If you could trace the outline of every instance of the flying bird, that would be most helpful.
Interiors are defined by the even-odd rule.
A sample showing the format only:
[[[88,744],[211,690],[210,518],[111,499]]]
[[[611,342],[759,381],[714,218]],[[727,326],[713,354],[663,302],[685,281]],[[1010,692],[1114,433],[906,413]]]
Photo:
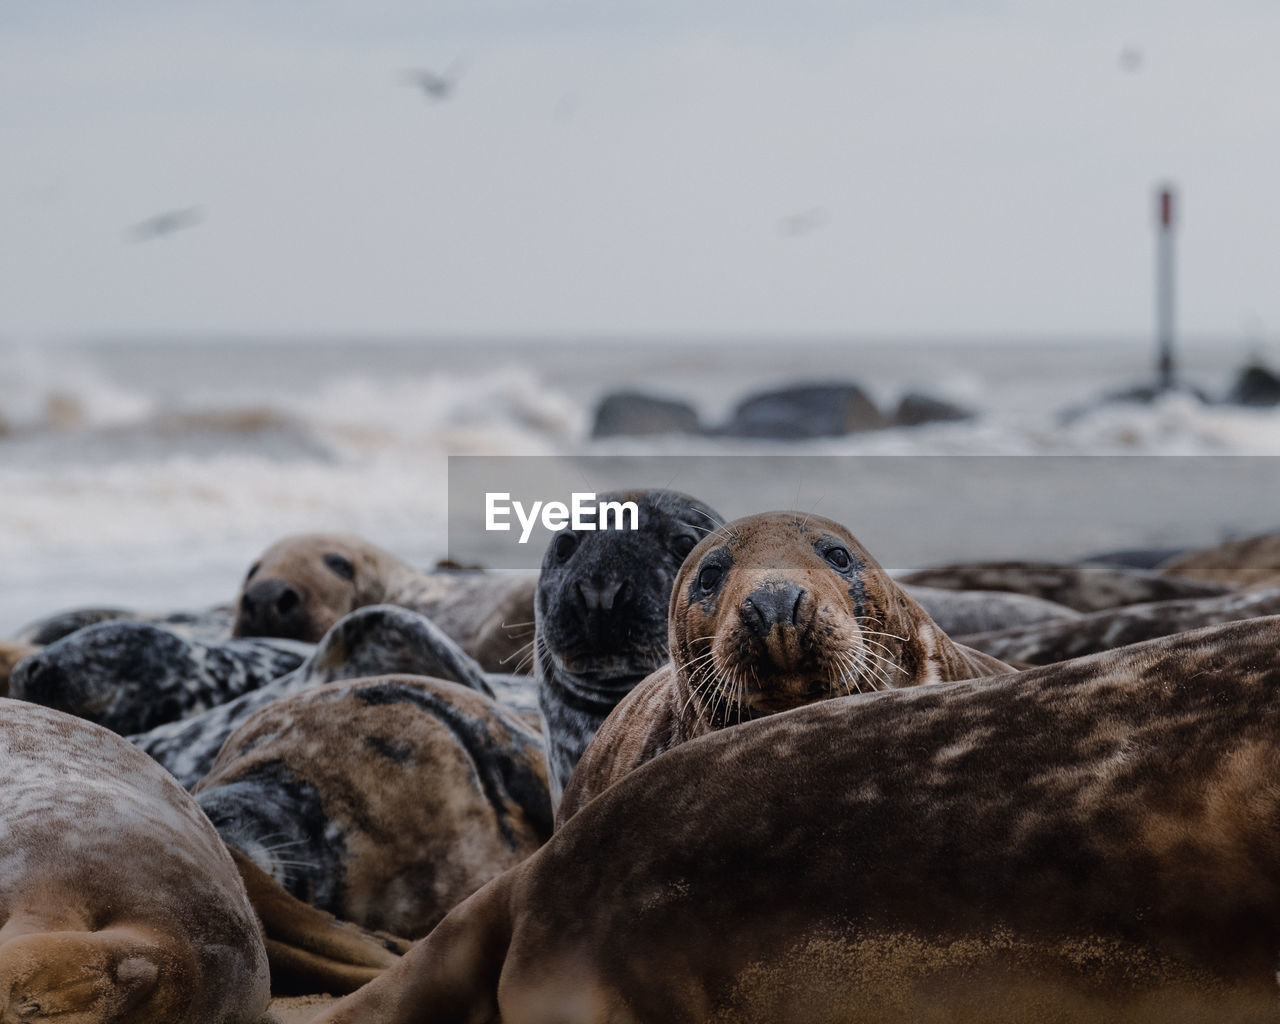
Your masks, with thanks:
[[[784,218],[779,222],[778,229],[781,234],[790,237],[798,237],[809,233],[823,226],[828,218],[826,209],[819,207],[814,207],[803,211],[795,213]]]
[[[457,61],[443,74],[426,69],[416,69],[404,72],[400,78],[404,83],[416,86],[432,101],[442,101],[448,99],[456,87],[460,76],[461,66]]]
[[[200,207],[190,207],[162,212],[135,224],[129,231],[129,237],[140,242],[168,236],[178,231],[196,226],[204,219]]]

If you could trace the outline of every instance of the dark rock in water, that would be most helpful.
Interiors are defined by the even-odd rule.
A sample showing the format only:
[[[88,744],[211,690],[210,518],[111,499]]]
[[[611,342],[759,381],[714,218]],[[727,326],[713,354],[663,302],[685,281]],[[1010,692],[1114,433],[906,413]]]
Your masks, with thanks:
[[[976,415],[973,411],[938,398],[919,393],[911,392],[902,397],[893,418],[894,426],[915,426],[935,422],[950,422],[970,420]]]
[[[1209,404],[1211,400],[1210,396],[1200,388],[1185,383],[1176,385],[1170,389],[1165,389],[1156,384],[1140,384],[1118,391],[1108,393],[1096,400],[1069,407],[1059,414],[1059,421],[1063,424],[1069,424],[1109,406],[1126,404],[1133,405],[1148,405],[1170,393],[1186,395],[1204,404]]]
[[[648,436],[675,433],[699,433],[701,429],[698,413],[688,404],[680,401],[655,397],[636,392],[616,392],[606,395],[597,405],[591,437],[596,438],[619,436]]]
[[[881,428],[886,425],[883,416],[863,390],[854,383],[795,385],[782,389],[752,395],[742,401],[720,433],[729,436],[781,440],[795,440],[840,436],[855,432]]]
[[[1227,396],[1227,402],[1249,406],[1274,406],[1280,403],[1280,377],[1260,364],[1251,364],[1242,369],[1235,383]]]

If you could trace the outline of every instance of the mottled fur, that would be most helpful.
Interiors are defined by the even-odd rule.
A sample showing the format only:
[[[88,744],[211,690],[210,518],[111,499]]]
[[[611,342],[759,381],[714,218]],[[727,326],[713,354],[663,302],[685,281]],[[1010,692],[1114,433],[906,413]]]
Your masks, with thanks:
[[[581,759],[557,812],[557,822],[565,821],[587,802],[639,765],[691,739],[743,721],[850,693],[993,675],[1009,671],[1010,665],[952,642],[842,525],[823,518],[794,512],[772,512],[739,519],[705,537],[683,563],[672,591],[669,615],[670,662],[633,691],[609,717]],[[762,624],[760,605],[786,595],[776,621]],[[716,574],[714,586],[705,585],[710,573]]]
[[[553,538],[544,556],[536,594],[534,651],[539,703],[545,723],[554,800],[558,800],[579,758],[612,709],[644,678],[667,659],[667,615],[672,585],[684,558],[701,537],[724,523],[722,517],[707,505],[679,492],[652,490],[601,495],[601,500],[636,501],[639,511],[638,530],[562,531]]]
[[[1172,577],[1240,586],[1274,586],[1280,583],[1280,533],[1269,533],[1244,539],[1226,542],[1214,547],[1181,555],[1161,563],[1160,571]]]
[[[1056,620],[1079,619],[1081,613],[1069,607],[1050,601],[1017,593],[985,590],[952,590],[916,585],[903,584],[899,581],[902,590],[921,606],[939,628],[950,636],[987,631]]]
[[[128,739],[169,769],[188,789],[207,773],[224,742],[252,713],[282,697],[322,683],[394,673],[405,673],[451,680],[491,697],[493,692],[480,668],[430,620],[412,611],[392,606],[372,606],[348,615],[329,631],[310,657],[294,671],[240,697],[185,720],[133,735]]]
[[[295,896],[351,922],[413,938],[426,934],[447,911],[490,879],[534,852],[549,837],[553,821],[541,738],[490,699],[455,683],[405,676],[388,676],[316,687],[278,700],[252,715],[228,739],[209,774],[194,789],[195,798],[229,846],[242,852]]]
[[[23,659],[10,675],[10,695],[81,717],[124,735],[144,731],[197,714],[253,690],[297,668],[312,653],[313,645],[278,639],[243,639],[212,643],[184,638],[162,627],[134,621],[110,621],[82,628]]]
[[[961,637],[963,643],[1007,661],[1031,665],[1048,664],[1103,651],[1200,627],[1267,615],[1280,614],[1280,587],[1233,592],[1220,597],[1139,604],[1096,613],[1074,621],[1046,623]]]
[[[220,605],[202,611],[150,613],[119,608],[105,607],[80,608],[57,613],[33,622],[19,631],[16,638],[21,642],[39,646],[52,644],[80,630],[99,623],[124,621],[145,623],[162,627],[182,637],[212,643],[223,641],[231,637],[233,611],[229,606]]]
[[[1011,562],[958,563],[916,571],[898,577],[899,583],[962,591],[981,590],[1011,592],[1044,599],[1086,613],[1139,603],[1218,596],[1231,589],[1222,585],[1164,576],[1160,573],[1092,564],[1072,564],[1015,561]]]
[[[1274,975],[1280,928],[1280,617],[1201,630],[1025,673],[830,700],[703,737],[647,764],[589,805],[533,856],[457,908],[394,969],[318,1018],[315,1024],[494,1024],[703,1024],[906,1024],[910,1022],[1273,1022],[1280,1016]]]
[[[324,533],[287,536],[270,546],[251,567],[237,599],[235,636],[274,635],[316,642],[337,621],[360,607],[388,603],[413,610],[429,617],[487,671],[510,672],[527,644],[527,625],[533,621],[533,593],[536,582],[529,577],[475,572],[422,572],[357,536]],[[280,610],[282,596],[288,608]]]

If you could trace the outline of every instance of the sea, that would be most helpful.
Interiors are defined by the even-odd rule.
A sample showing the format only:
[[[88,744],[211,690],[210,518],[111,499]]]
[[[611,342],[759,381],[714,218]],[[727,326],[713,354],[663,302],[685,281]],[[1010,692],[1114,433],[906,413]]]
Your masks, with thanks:
[[[573,459],[583,481],[673,486],[705,498],[730,517],[787,506],[844,521],[885,564],[894,568],[974,558],[1083,557],[1106,549],[1198,547],[1280,525],[1280,409],[1246,408],[1174,392],[1149,403],[1107,401],[1106,396],[1152,379],[1152,347],[1148,339],[785,337],[545,338],[169,337],[0,340],[0,638],[49,613],[90,604],[158,611],[201,608],[231,600],[256,554],[287,533],[330,529],[363,535],[413,563],[428,566],[445,557],[503,567],[511,538],[486,532],[482,508],[458,508],[460,457],[487,457],[516,481],[543,476],[541,468]],[[858,382],[883,409],[915,390],[973,409],[972,420],[882,430],[805,442],[742,441],[713,435],[591,440],[592,413],[603,394],[629,389],[688,401],[714,427],[748,394],[788,384]],[[1179,377],[1215,400],[1226,394],[1242,365],[1259,354],[1253,342],[1204,339],[1179,347]]]

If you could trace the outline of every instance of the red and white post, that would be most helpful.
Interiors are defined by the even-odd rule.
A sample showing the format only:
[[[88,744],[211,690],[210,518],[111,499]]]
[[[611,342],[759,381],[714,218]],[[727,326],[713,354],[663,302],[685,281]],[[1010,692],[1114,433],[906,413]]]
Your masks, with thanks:
[[[1171,184],[1163,184],[1157,187],[1156,313],[1156,328],[1158,355],[1158,382],[1161,390],[1169,390],[1175,386],[1174,337],[1174,267],[1175,191]]]

